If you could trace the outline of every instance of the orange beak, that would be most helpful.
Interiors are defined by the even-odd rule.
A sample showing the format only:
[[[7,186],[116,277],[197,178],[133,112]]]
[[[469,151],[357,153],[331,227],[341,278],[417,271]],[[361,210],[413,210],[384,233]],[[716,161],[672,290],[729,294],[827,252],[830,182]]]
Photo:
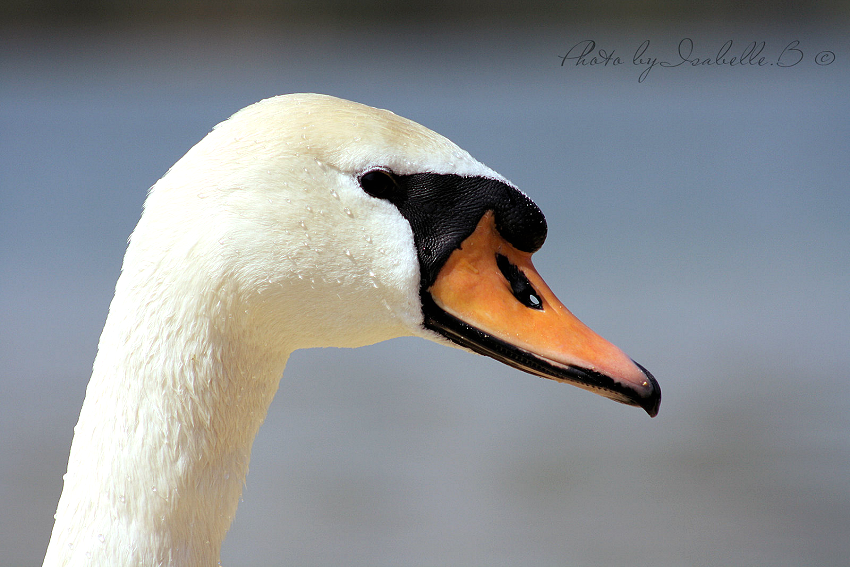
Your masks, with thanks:
[[[530,253],[517,250],[499,234],[492,211],[484,215],[473,233],[450,256],[427,292],[438,309],[426,309],[426,315],[430,315],[429,325],[459,344],[528,372],[548,378],[571,383],[619,402],[643,407],[652,418],[658,413],[661,397],[660,388],[652,375],[612,344],[595,333],[578,319],[559,301],[534,268]]]

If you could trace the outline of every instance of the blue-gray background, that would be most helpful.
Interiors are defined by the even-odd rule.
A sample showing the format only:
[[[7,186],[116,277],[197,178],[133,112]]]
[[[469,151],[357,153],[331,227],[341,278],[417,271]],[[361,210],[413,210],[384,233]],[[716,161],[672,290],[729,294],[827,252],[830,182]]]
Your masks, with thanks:
[[[535,263],[562,300],[584,321],[650,369],[663,385],[664,401],[658,419],[579,390],[519,373],[487,359],[410,338],[356,350],[323,349],[295,353],[256,443],[244,497],[223,549],[224,565],[717,565],[846,565],[850,552],[850,59],[845,20],[818,21],[663,23],[648,19],[617,25],[572,22],[391,25],[358,20],[290,26],[279,20],[185,21],[47,26],[23,21],[0,30],[0,564],[39,565],[50,534],[73,430],[128,236],[137,221],[146,190],[211,127],[238,109],[266,96],[297,91],[323,92],[394,110],[449,137],[532,195],[548,217],[551,232]],[[670,61],[681,38],[693,37],[698,55],[712,57],[727,39],[738,53],[752,40],[763,41],[770,62],[794,39],[807,58],[798,66],[654,68],[643,84],[630,58],[643,39]],[[585,38],[623,58],[617,67],[561,67],[560,55]],[[822,50],[835,52],[835,63],[821,67],[812,60]]]

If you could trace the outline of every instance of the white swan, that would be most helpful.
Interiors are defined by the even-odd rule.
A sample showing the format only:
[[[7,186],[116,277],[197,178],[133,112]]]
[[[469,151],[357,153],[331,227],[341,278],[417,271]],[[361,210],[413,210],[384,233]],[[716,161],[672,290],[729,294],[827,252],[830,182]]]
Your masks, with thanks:
[[[546,223],[538,208],[509,182],[446,139],[417,124],[388,112],[322,95],[279,96],[248,107],[221,124],[177,162],[151,190],[128,247],[73,440],[64,487],[44,565],[161,566],[213,566],[236,509],[247,471],[252,442],[275,392],[289,354],[296,349],[320,346],[356,347],[403,335],[414,335],[471,349],[531,373],[568,382],[657,414],[661,389],[648,373],[573,317],[534,271],[529,258],[545,239]]]

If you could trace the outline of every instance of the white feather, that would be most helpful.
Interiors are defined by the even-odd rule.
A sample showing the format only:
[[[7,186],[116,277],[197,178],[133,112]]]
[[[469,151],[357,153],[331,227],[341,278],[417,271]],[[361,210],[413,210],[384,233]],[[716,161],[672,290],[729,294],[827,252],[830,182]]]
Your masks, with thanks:
[[[319,346],[356,347],[403,335],[437,336],[422,329],[418,291],[419,269],[410,226],[393,205],[366,195],[358,185],[357,176],[375,166],[388,167],[400,174],[431,172],[502,178],[442,136],[389,112],[325,96],[304,94],[275,97],[248,107],[222,123],[178,161],[150,191],[141,220],[132,235],[101,340],[74,439],[45,566],[217,565],[222,540],[233,518],[247,472],[252,442],[274,395],[289,354],[296,349]]]

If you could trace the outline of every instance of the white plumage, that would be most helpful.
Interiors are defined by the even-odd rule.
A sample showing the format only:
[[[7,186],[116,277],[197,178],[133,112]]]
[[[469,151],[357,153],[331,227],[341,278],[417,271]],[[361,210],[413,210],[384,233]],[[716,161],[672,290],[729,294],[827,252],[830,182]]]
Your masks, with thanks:
[[[404,335],[439,336],[422,328],[417,288],[419,275],[410,226],[391,204],[366,196],[357,184],[357,175],[375,166],[389,166],[399,173],[427,171],[499,177],[445,138],[392,113],[321,95],[291,95],[268,99],[236,113],[196,145],[151,189],[141,220],[132,235],[101,340],[74,440],[45,565],[216,565],[222,540],[234,515],[246,475],[252,443],[277,387],[289,354],[296,349],[319,346],[357,347]]]

